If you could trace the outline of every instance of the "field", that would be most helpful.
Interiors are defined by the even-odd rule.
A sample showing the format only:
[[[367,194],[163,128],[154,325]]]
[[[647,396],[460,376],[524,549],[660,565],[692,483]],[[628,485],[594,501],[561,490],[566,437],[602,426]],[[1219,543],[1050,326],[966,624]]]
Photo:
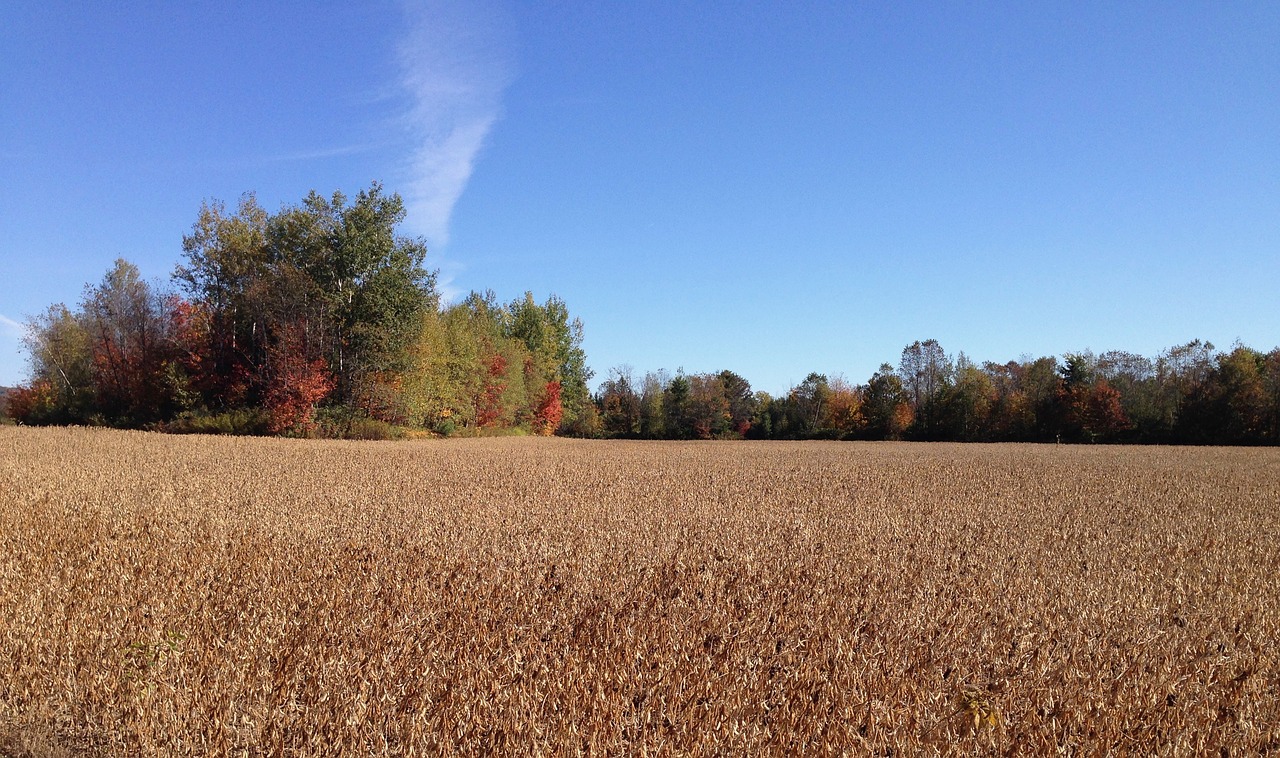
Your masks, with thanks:
[[[97,430],[0,428],[0,754],[33,755],[844,754],[1280,754],[1280,454],[1279,450],[860,443],[636,443],[517,438],[379,443],[167,436]]]

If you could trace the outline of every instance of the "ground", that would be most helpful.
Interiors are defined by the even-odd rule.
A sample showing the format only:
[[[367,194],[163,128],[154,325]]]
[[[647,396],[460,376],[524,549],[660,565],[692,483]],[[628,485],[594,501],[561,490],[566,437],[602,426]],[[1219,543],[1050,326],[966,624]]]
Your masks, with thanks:
[[[604,754],[699,754],[1069,752],[1188,754],[1280,751],[1280,508],[1280,451],[1268,449],[874,443],[645,443],[523,438],[363,442],[170,436],[105,430],[0,428],[0,752],[23,755],[439,753]]]

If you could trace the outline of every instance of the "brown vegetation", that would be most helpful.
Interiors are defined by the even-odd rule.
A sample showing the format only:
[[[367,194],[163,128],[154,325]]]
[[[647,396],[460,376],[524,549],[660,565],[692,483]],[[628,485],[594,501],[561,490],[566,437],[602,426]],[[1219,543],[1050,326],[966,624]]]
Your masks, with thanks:
[[[0,442],[0,754],[425,755],[498,751],[532,754],[1044,753],[1254,754],[1280,751],[1280,450],[828,443],[628,443],[526,438],[387,443],[167,436],[100,430],[2,427]]]

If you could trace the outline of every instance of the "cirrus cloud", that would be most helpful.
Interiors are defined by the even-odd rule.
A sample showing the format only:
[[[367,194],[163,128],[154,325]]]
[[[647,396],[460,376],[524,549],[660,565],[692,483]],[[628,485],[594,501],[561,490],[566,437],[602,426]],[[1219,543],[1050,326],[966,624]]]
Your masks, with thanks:
[[[447,246],[451,214],[472,174],[478,156],[493,125],[500,118],[502,93],[511,80],[510,19],[501,8],[487,3],[429,0],[405,4],[409,28],[400,45],[401,85],[411,102],[407,125],[414,147],[408,163],[405,199],[408,212],[407,224],[435,246]]]
[[[14,339],[19,339],[26,335],[26,327],[21,323],[0,313],[0,334],[3,334]]]

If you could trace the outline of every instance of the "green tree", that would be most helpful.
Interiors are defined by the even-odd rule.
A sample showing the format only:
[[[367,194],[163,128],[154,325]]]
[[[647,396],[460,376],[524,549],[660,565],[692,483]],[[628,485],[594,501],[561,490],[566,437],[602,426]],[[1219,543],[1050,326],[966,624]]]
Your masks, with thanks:
[[[1211,377],[1215,363],[1215,349],[1212,343],[1197,339],[1181,345],[1170,348],[1156,358],[1156,379],[1159,401],[1159,425],[1171,441],[1193,441],[1200,435],[1191,425],[1183,422],[1181,418],[1185,403]]]
[[[667,416],[664,405],[666,388],[671,380],[665,369],[654,372],[647,372],[641,382],[640,397],[640,436],[649,439],[659,439],[668,436],[666,424]]]
[[[740,437],[749,433],[756,410],[756,397],[749,382],[741,376],[729,370],[723,370],[718,376],[722,394],[727,404],[727,411],[729,415],[728,423],[730,431]]]
[[[940,396],[949,384],[954,369],[951,360],[936,339],[916,341],[902,350],[898,373],[910,400],[914,414],[917,434],[927,438],[936,436],[939,411],[936,405]]]
[[[753,411],[747,436],[752,439],[774,439],[783,436],[782,430],[777,428],[785,414],[775,399],[768,393],[764,391],[758,391],[754,394]]]
[[[1271,419],[1270,396],[1267,385],[1268,360],[1266,355],[1238,344],[1232,351],[1217,356],[1216,365],[1203,380],[1196,384],[1184,400],[1179,420],[1181,438],[1185,441],[1208,444],[1260,444],[1269,440]]]
[[[1267,399],[1266,404],[1268,409],[1265,439],[1267,444],[1280,445],[1280,348],[1275,348],[1265,356],[1263,375],[1263,384]]]
[[[30,380],[15,408],[14,416],[19,417],[16,408],[22,408],[21,420],[27,423],[81,423],[89,418],[94,408],[94,379],[92,338],[82,315],[71,311],[62,303],[49,307],[45,313],[28,320],[22,343],[28,354],[31,366]]]
[[[974,441],[988,439],[991,433],[989,422],[996,400],[997,393],[992,378],[961,353],[956,362],[953,381],[947,384],[940,394],[937,402],[939,431],[947,439]]]
[[[456,319],[430,309],[422,315],[418,337],[410,349],[410,368],[406,373],[402,388],[408,423],[439,431],[451,432],[460,421],[455,417],[462,405],[459,374],[470,370],[470,363],[463,361],[464,369],[460,372],[453,351],[458,340]]]
[[[556,348],[555,352],[561,386],[561,397],[564,413],[561,424],[562,429],[571,430],[581,422],[595,423],[595,409],[590,397],[588,383],[595,374],[586,366],[586,354],[582,347],[584,336],[584,328],[580,319],[571,316],[564,301],[553,295],[543,305]]]
[[[792,435],[801,438],[816,436],[820,431],[831,393],[828,379],[824,374],[810,373],[800,384],[791,390],[788,397],[789,411],[789,430]]]
[[[266,335],[252,314],[256,309],[252,301],[253,294],[266,291],[260,284],[268,272],[267,233],[268,214],[250,193],[242,197],[234,213],[229,213],[222,202],[203,203],[191,232],[182,239],[185,262],[175,267],[174,279],[198,308],[207,314],[207,349],[203,369],[205,401],[214,408],[235,406],[248,400],[249,383],[263,356]]]
[[[399,236],[395,230],[406,214],[399,195],[385,193],[377,182],[350,202],[340,192],[327,199],[312,191],[299,205],[285,207],[275,215],[265,212],[249,194],[231,215],[222,204],[206,204],[184,243],[185,260],[173,274],[191,298],[211,313],[216,370],[228,383],[238,366],[247,366],[266,385],[266,351],[276,340],[276,332],[301,330],[300,340],[326,359],[337,383],[335,398],[348,401],[362,393],[366,383],[394,383],[410,366],[411,347],[417,339],[423,313],[436,309],[435,274],[422,267],[427,250],[421,240]]]
[[[662,404],[665,417],[664,427],[666,438],[689,439],[695,436],[689,407],[691,387],[688,377],[684,375],[682,371],[678,371],[676,376],[670,381],[665,390]]]
[[[588,411],[589,406],[594,417],[594,404],[587,384],[594,374],[586,367],[586,356],[582,348],[583,326],[579,319],[571,317],[567,305],[559,297],[552,295],[541,305],[537,304],[531,292],[526,292],[524,296],[513,301],[501,311],[504,337],[521,342],[527,350],[531,361],[527,371],[530,396],[534,396],[533,387],[544,387],[548,382],[555,381],[561,385],[562,430],[569,432]]]
[[[620,366],[610,370],[608,379],[601,385],[599,402],[601,422],[604,433],[609,436],[626,437],[639,436],[641,428],[642,399],[636,389],[632,369],[628,366]]]
[[[895,372],[893,367],[887,363],[881,365],[879,369],[871,378],[867,384],[863,406],[863,413],[866,420],[866,432],[871,438],[893,440],[900,439],[912,423],[910,396],[904,387],[901,379]]]
[[[267,227],[268,258],[281,278],[295,271],[302,272],[323,307],[317,315],[323,320],[315,330],[327,338],[330,367],[338,379],[340,393],[347,397],[366,376],[382,372],[401,373],[408,367],[408,349],[424,311],[438,307],[434,274],[423,267],[427,248],[422,240],[399,236],[395,230],[405,217],[404,203],[397,194],[386,195],[376,182],[369,189],[361,191],[350,205],[342,192],[326,199],[312,191],[299,206],[287,208],[269,220]]]

